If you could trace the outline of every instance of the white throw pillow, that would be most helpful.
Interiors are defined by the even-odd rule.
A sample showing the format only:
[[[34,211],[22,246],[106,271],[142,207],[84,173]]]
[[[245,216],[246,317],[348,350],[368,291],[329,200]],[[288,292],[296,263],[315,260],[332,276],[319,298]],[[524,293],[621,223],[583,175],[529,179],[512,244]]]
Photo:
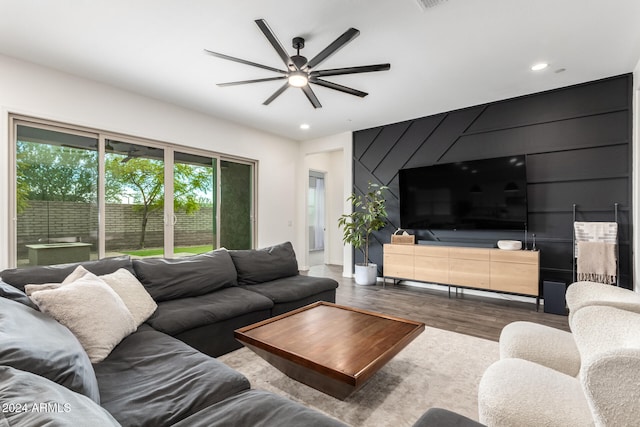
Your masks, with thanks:
[[[99,276],[103,281],[113,289],[124,302],[133,317],[137,327],[146,321],[157,309],[157,305],[144,287],[132,273],[125,269],[121,268],[115,272],[105,275]],[[27,295],[40,290],[55,289],[73,282],[83,277],[98,277],[79,265],[61,284],[56,283],[52,283],[37,285],[25,285],[25,291]]]
[[[43,290],[47,290],[56,289],[64,285],[61,283],[47,283],[45,284],[29,284],[25,285],[25,292],[27,296],[30,296],[35,292]]]
[[[136,323],[138,327],[151,316],[157,308],[157,304],[136,277],[128,270],[121,268],[114,272],[100,277],[104,281],[120,296],[132,315]]]
[[[102,280],[93,275],[86,275],[71,283],[66,284],[55,289],[33,291],[30,298],[37,304],[41,311],[49,315],[72,331],[83,347],[93,364],[104,360],[121,340],[136,330],[136,324],[126,305],[113,289]]]

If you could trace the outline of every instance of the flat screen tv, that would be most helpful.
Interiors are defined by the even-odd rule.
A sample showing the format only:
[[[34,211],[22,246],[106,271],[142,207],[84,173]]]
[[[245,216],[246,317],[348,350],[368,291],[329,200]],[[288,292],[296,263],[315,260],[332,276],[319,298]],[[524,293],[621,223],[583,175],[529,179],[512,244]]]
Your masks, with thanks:
[[[405,229],[421,230],[524,230],[527,222],[527,196],[526,159],[524,155],[504,157],[429,166],[399,170],[399,174],[401,227]]]

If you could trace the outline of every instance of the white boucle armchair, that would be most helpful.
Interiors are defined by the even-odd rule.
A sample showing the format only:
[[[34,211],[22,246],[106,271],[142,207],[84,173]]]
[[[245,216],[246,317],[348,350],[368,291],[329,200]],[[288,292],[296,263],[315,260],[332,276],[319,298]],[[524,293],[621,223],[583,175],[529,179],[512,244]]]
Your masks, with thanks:
[[[640,426],[640,314],[606,306],[588,306],[579,310],[574,314],[572,322],[573,333],[581,356],[580,381],[588,402],[596,425],[601,426]]]
[[[569,308],[569,318],[570,324],[574,313],[583,307],[596,305],[601,306],[610,306],[640,313],[640,294],[627,289],[595,282],[585,281],[572,283],[567,289],[566,296],[567,307]]]
[[[478,398],[480,422],[490,426],[635,426],[640,425],[640,314],[609,306],[584,306],[574,313],[571,322],[572,335],[579,359],[579,371],[576,377],[545,365],[543,356],[536,355],[540,363],[515,357],[505,357],[489,367],[480,381]],[[529,346],[546,345],[538,342],[529,340]]]
[[[530,322],[520,321],[511,323],[504,327],[499,340],[501,358],[518,358],[528,360],[567,374],[573,376],[577,375],[581,366],[580,354],[575,344],[574,336],[569,332]],[[572,330],[572,316],[582,308],[590,306],[609,306],[640,313],[640,294],[627,289],[595,282],[582,281],[571,284],[567,290],[566,299],[569,310],[569,325]]]

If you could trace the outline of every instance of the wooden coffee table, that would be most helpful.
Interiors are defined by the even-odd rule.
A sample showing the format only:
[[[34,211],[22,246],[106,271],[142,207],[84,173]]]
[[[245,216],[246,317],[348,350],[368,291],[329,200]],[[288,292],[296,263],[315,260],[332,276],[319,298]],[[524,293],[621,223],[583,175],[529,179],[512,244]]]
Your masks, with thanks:
[[[423,323],[324,302],[318,302],[267,320],[236,330],[235,338],[288,376],[311,387],[342,400],[359,389],[382,367],[426,328]]]

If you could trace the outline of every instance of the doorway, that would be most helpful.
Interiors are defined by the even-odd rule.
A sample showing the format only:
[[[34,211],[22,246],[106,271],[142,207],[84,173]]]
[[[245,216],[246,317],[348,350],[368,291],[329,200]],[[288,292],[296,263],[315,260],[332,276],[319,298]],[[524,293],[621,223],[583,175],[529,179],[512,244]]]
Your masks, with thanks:
[[[309,171],[308,204],[307,208],[308,216],[308,238],[309,244],[308,248],[309,252],[308,254],[309,266],[320,265],[325,264],[325,254],[326,226],[325,222],[326,212],[326,198],[325,173],[317,171]]]

